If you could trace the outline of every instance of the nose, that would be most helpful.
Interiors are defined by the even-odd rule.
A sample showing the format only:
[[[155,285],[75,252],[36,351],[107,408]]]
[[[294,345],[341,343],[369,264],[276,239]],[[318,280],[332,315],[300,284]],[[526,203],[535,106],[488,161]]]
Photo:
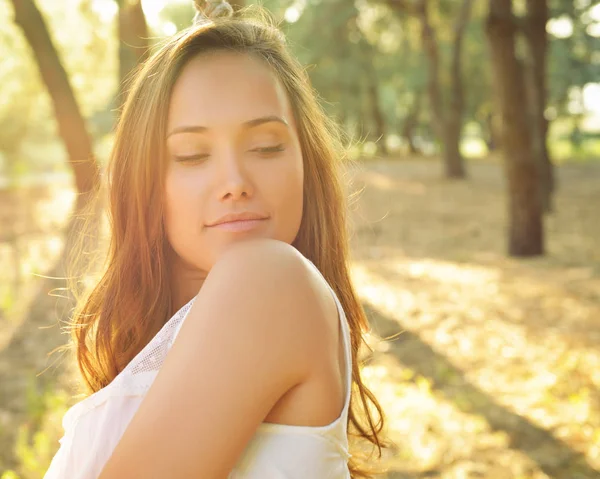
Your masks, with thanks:
[[[219,172],[219,178],[218,195],[220,200],[237,200],[241,198],[248,198],[252,196],[253,192],[252,183],[248,173],[247,168],[243,163],[243,158],[237,153],[233,151],[221,158]]]

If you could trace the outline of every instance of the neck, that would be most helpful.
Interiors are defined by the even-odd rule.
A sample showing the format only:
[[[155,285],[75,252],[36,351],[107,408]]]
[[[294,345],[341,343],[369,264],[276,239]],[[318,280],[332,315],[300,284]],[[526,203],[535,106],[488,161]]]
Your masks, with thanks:
[[[191,300],[200,290],[207,276],[207,272],[198,269],[190,265],[183,263],[180,257],[175,257],[172,265],[170,277],[171,289],[171,307],[174,314],[177,311]]]

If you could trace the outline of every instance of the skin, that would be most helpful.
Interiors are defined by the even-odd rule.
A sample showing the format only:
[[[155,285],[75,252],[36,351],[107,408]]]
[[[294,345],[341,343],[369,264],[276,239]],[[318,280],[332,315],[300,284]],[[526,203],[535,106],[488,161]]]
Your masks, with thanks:
[[[300,426],[324,426],[338,418],[344,402],[342,349],[337,308],[325,282],[290,244],[297,234],[302,212],[302,158],[294,122],[286,95],[267,68],[255,59],[231,53],[220,53],[191,60],[175,85],[169,117],[169,131],[183,126],[202,125],[210,128],[206,132],[173,134],[167,141],[171,159],[166,184],[166,233],[177,259],[174,265],[174,290],[180,303],[197,294],[197,298],[154,382],[102,472],[100,479],[139,477],[225,479],[263,421]],[[213,230],[204,226],[226,213],[251,210],[270,217],[256,229],[242,234]],[[249,120],[266,116],[279,116],[289,125],[271,122],[249,129],[242,126]],[[254,148],[284,143],[286,150],[263,158]],[[176,162],[176,156],[208,153],[207,159],[186,164]]]
[[[174,310],[178,309],[196,294],[210,270],[225,249],[250,237],[265,237],[292,243],[297,234],[302,216],[303,182],[303,161],[294,118],[286,93],[269,70],[257,59],[234,53],[218,52],[195,57],[185,68],[175,85],[169,111],[167,147],[170,154],[165,193],[167,237],[175,253],[173,260]],[[255,212],[269,217],[257,231],[241,235],[206,227],[226,214],[245,211]],[[262,118],[280,118],[284,123],[272,121],[246,126],[245,122]],[[274,152],[259,151],[266,148],[282,149]],[[207,127],[202,132],[197,127]]]

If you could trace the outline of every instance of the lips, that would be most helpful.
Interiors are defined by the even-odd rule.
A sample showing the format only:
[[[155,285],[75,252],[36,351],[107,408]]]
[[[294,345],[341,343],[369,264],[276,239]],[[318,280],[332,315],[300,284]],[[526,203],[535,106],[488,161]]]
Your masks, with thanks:
[[[259,229],[265,222],[266,224],[267,219],[253,219],[251,220],[241,220],[226,222],[214,225],[211,227],[211,230],[219,230],[224,232],[235,233],[245,233],[255,231]]]
[[[233,213],[227,214],[221,217],[215,221],[206,225],[210,227],[230,223],[241,222],[251,220],[263,220],[269,217],[266,215],[255,212],[242,212],[240,213]]]

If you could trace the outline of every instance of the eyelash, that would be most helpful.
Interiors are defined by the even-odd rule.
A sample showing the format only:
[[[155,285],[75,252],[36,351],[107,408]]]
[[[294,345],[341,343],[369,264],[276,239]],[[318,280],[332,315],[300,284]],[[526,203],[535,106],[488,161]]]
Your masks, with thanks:
[[[284,145],[280,144],[272,147],[258,148],[250,151],[255,152],[265,156],[270,156],[280,152],[285,151]],[[190,156],[175,156],[176,161],[182,162],[191,161],[198,161],[206,159],[210,155],[194,155]]]

